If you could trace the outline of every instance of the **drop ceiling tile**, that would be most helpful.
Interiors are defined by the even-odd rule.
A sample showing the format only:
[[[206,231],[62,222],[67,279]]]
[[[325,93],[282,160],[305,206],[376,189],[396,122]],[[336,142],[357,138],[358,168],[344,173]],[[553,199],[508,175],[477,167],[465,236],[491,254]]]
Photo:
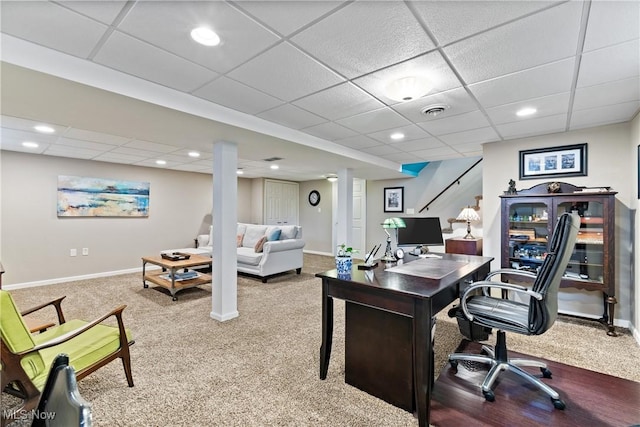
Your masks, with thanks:
[[[640,38],[640,2],[636,1],[592,1],[590,5],[589,19],[586,31],[584,47],[585,52],[627,41]]]
[[[196,166],[192,164],[179,164],[181,165],[176,165],[171,167],[170,169],[174,170],[190,172],[205,173],[211,173],[211,171],[205,171],[200,167]]]
[[[512,122],[496,126],[496,127],[504,139],[510,139],[519,138],[536,135],[541,135],[566,131],[567,114],[559,114],[554,116],[549,116],[537,118],[519,122]]]
[[[399,143],[401,141],[393,140],[391,137],[392,134],[397,133],[401,133],[405,135],[402,141],[407,141],[426,138],[431,136],[425,131],[421,128],[413,124],[411,125],[391,128],[386,130],[368,134],[368,136],[376,140],[384,143],[393,144]]]
[[[237,3],[236,6],[242,9],[262,23],[281,34],[285,35],[289,35],[319,18],[341,5],[343,1],[286,1],[280,2],[272,1],[268,2],[260,1],[243,1]]]
[[[356,86],[349,82],[344,83],[297,100],[293,104],[330,120],[336,120],[383,107],[383,103],[373,98]]]
[[[454,41],[491,28],[547,7],[558,2],[546,1],[483,1],[479,2],[467,1],[418,1],[411,3],[441,45],[447,44]]]
[[[56,141],[56,145],[68,147],[73,147],[90,149],[102,152],[110,151],[117,146],[112,145],[89,141],[80,140],[62,137]]]
[[[108,1],[76,1],[78,0],[68,1],[59,1],[60,4],[79,13],[106,24],[110,25],[123,9],[127,2],[127,1],[110,0]]]
[[[444,145],[439,147],[413,151],[411,153],[418,157],[425,159],[439,159],[443,157],[450,158],[447,156],[454,156],[451,158],[461,157],[451,146]]]
[[[640,101],[633,101],[614,105],[576,111],[572,111],[570,130],[623,122],[627,121],[634,117],[638,112],[640,108]]]
[[[634,77],[640,76],[640,38],[636,40],[597,50],[583,54],[580,66],[577,85],[578,88],[588,86]]]
[[[449,117],[438,118],[442,116],[439,115],[432,119],[429,119],[425,116],[424,118],[429,120],[417,124],[422,128],[432,135],[436,136],[453,133],[480,128],[484,128],[490,126],[489,122],[481,111],[478,110]]]
[[[10,116],[2,115],[0,118],[0,122],[2,127],[10,129],[26,131],[26,132],[42,134],[35,131],[34,127],[38,125],[46,125],[52,127],[55,131],[54,135],[59,135],[63,133],[68,129],[67,126],[48,123]]]
[[[107,26],[63,7],[50,2],[34,1],[3,1],[0,5],[2,9],[0,27],[3,32],[28,41],[79,57],[86,58],[107,30]]]
[[[249,114],[256,114],[269,109],[283,104],[283,101],[233,80],[223,76],[193,92],[194,95],[224,106]]]
[[[54,143],[58,138],[58,136],[54,134],[44,134],[30,131],[26,131],[7,128],[2,128],[1,136],[2,138],[2,142],[9,141],[21,144],[22,142],[29,141],[45,144],[50,144]]]
[[[353,78],[416,56],[435,47],[418,22],[403,2],[383,2],[354,2],[341,9],[296,35],[291,41],[339,73],[349,78]]]
[[[288,43],[284,42],[244,64],[228,74],[229,77],[283,100],[291,101],[342,82],[343,79],[323,66],[313,59]],[[288,64],[283,68],[281,64]]]
[[[422,159],[417,157],[413,154],[404,152],[399,152],[380,156],[388,160],[394,161],[398,163],[404,164],[409,163],[416,163],[422,161]]]
[[[401,152],[396,148],[390,145],[384,144],[376,146],[373,147],[363,148],[359,151],[374,155],[379,156],[387,155]]]
[[[84,159],[91,159],[103,153],[101,152],[103,151],[84,148],[70,147],[55,145],[50,145],[48,149],[43,153],[48,155],[64,157]]]
[[[133,148],[124,146],[120,146],[113,149],[110,153],[121,154],[125,154],[143,157],[144,158],[151,158],[151,157],[155,158],[163,153]]]
[[[137,140],[133,140],[123,145],[123,147],[128,148],[133,148],[158,153],[169,153],[178,150],[178,147],[168,145],[154,142]]]
[[[593,108],[640,100],[640,79],[636,78],[630,78],[600,85],[581,88],[576,88],[573,107],[573,111]]]
[[[354,131],[338,124],[333,122],[329,122],[303,129],[303,132],[325,139],[333,141],[334,140],[338,140],[350,137],[357,135]]]
[[[300,129],[309,127],[326,122],[328,121],[323,118],[290,104],[286,104],[258,114],[258,117],[295,129]]]
[[[449,145],[454,145],[472,143],[479,143],[491,142],[500,140],[499,136],[492,127],[483,128],[460,132],[439,136],[439,139]]]
[[[113,151],[96,156],[93,160],[116,163],[131,164],[145,159],[149,156],[143,156],[121,153],[114,153]]]
[[[467,157],[474,156],[476,155],[481,156],[483,151],[482,144],[472,143],[470,144],[459,144],[454,147],[456,151],[463,154]]]
[[[177,156],[182,156],[184,159],[184,161],[189,161],[198,162],[203,161],[210,166],[212,165],[213,152],[205,152],[200,150],[192,149],[188,149],[180,149],[170,154]],[[200,153],[200,157],[192,157],[188,154],[193,151]]]
[[[437,116],[440,119],[451,116],[458,115],[476,110],[479,108],[475,100],[468,94],[464,88],[459,88],[431,95],[428,95],[419,99],[393,105],[391,108],[401,114],[412,122],[417,123],[428,121],[428,117],[421,113],[422,109],[428,106],[441,105],[446,107],[445,111]]]
[[[131,138],[124,137],[81,129],[72,128],[68,128],[63,134],[64,136],[72,139],[89,141],[118,146],[122,145],[131,140]]]
[[[147,159],[134,163],[136,166],[152,167],[160,169],[170,169],[177,166],[179,164],[172,164],[168,162],[164,165],[160,165],[156,163],[156,159]]]
[[[582,9],[582,2],[568,2],[563,4],[470,38],[444,48],[445,53],[466,82],[470,84],[574,56],[576,52]]]
[[[387,129],[409,125],[411,123],[395,111],[387,107],[379,109],[335,121],[340,124],[359,133],[369,133]]]
[[[566,113],[569,106],[570,92],[538,98],[528,100],[500,106],[487,109],[486,111],[491,121],[495,125],[513,122],[518,122],[530,120],[546,116],[551,116]],[[515,114],[522,108],[534,108],[538,111],[532,116],[520,117]]]
[[[182,1],[150,2],[136,2],[118,29],[156,46],[220,73],[224,73],[236,67],[264,50],[278,41],[279,37],[225,2],[219,1],[196,1],[186,2]],[[222,42],[217,46],[211,47],[200,45],[191,39],[190,33],[193,28],[202,25],[210,26],[220,37]]]
[[[445,61],[440,52],[434,51],[418,57],[372,73],[354,80],[354,83],[381,100],[390,105],[398,103],[385,95],[385,87],[391,82],[400,78],[411,76],[422,76],[428,78],[431,82],[434,88],[429,92],[433,94],[456,88],[462,86],[460,81]]]
[[[484,108],[488,108],[523,100],[570,91],[572,86],[575,63],[575,59],[571,58],[514,73],[497,78],[473,84],[468,87]]]
[[[38,147],[30,148],[22,146],[22,141],[9,139],[5,139],[4,136],[0,141],[0,149],[3,150],[14,151],[28,153],[37,154],[41,154],[45,152],[49,148],[50,144],[42,143],[38,143]]]
[[[347,138],[340,139],[333,142],[351,148],[355,149],[359,149],[369,147],[376,146],[380,144],[380,142],[368,137],[364,135],[358,135]]]
[[[435,138],[431,137],[432,138],[425,138],[411,141],[407,141],[388,144],[398,149],[405,152],[410,152],[427,149],[435,148],[445,146],[442,142]]]
[[[187,92],[194,90],[217,77],[217,73],[172,54],[168,52],[119,32],[114,32],[95,56],[95,62],[120,71],[172,88]]]

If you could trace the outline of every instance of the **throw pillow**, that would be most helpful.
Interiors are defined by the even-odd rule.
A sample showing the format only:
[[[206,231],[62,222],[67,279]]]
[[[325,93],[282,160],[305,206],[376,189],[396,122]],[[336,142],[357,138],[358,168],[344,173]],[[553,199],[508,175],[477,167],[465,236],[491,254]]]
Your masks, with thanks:
[[[267,236],[267,241],[274,241],[279,240],[281,234],[281,230],[279,229],[273,229]]]
[[[263,246],[265,242],[266,240],[267,242],[267,236],[264,236],[259,239],[254,248],[255,253],[259,253],[263,252]]]
[[[242,247],[242,243],[244,235],[245,234],[238,234],[237,237],[237,247]]]

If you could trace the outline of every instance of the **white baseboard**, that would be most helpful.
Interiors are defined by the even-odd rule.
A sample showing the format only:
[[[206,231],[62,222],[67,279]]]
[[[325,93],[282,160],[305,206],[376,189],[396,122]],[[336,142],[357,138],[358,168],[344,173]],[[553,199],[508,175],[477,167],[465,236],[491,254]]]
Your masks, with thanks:
[[[3,285],[3,289],[7,290],[27,288],[51,285],[68,282],[105,277],[139,272],[142,273],[142,267],[137,267],[135,268],[90,274],[84,275],[50,279],[39,281],[27,282],[9,285]],[[159,269],[159,266],[151,266],[151,265],[146,268],[148,270]]]
[[[335,256],[331,253],[323,252],[319,251],[307,250],[303,250],[304,253],[312,254],[316,255],[331,256],[329,257]]]

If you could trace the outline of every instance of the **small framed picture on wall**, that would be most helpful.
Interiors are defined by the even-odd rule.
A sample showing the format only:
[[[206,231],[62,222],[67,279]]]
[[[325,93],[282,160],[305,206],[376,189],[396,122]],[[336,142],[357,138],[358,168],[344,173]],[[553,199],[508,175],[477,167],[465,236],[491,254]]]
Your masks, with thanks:
[[[404,210],[404,202],[403,197],[404,187],[385,187],[384,190],[384,212],[398,212],[402,213]]]

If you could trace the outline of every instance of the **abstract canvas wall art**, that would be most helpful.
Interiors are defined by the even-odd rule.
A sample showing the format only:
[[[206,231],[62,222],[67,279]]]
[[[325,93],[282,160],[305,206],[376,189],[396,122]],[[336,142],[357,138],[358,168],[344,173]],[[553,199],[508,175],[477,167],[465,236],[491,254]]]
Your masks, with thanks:
[[[60,175],[58,179],[57,202],[57,216],[62,217],[94,216],[103,217],[147,217],[149,213],[149,205],[150,183],[146,182],[131,181]]]

